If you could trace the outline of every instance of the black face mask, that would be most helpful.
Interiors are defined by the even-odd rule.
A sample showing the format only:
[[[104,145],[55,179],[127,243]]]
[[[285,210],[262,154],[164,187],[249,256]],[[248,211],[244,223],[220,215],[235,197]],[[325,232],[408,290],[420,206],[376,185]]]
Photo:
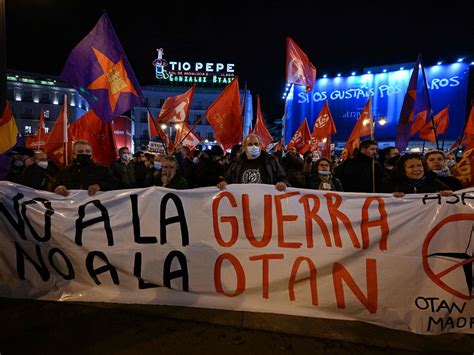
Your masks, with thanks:
[[[77,154],[76,157],[76,161],[81,165],[90,165],[92,161],[91,159],[91,155],[87,154]]]
[[[14,167],[18,169],[20,169],[24,167],[25,165],[24,161],[19,159],[15,159],[13,162]]]

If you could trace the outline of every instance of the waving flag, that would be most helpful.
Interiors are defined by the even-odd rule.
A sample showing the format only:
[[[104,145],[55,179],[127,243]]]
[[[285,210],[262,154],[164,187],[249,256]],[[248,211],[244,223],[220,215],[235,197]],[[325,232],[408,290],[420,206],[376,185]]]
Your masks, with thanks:
[[[38,129],[35,135],[27,136],[25,138],[26,145],[28,148],[35,149],[39,149],[45,145],[48,138],[48,133],[46,133],[44,121],[44,111],[41,111],[40,116]]]
[[[216,99],[204,114],[213,128],[218,142],[226,149],[230,149],[235,145],[239,143],[242,139],[243,128],[240,101],[238,79],[236,76],[234,79]]]
[[[64,103],[57,117],[51,132],[48,134],[48,138],[44,147],[44,151],[49,157],[58,167],[62,167],[66,166],[71,158],[72,149],[71,148],[71,144],[68,144],[68,126],[69,128],[68,119],[68,105],[67,94],[64,97]],[[65,146],[67,146],[67,153],[65,157]]]
[[[428,118],[432,111],[432,110],[429,104],[428,90],[425,84],[422,59],[421,54],[419,54],[411,75],[408,87],[404,99],[397,127],[397,131],[395,141],[396,148],[401,151],[405,150],[410,139],[411,131],[411,127],[414,121],[413,119],[419,112],[426,111],[428,112]],[[419,69],[422,68],[422,76],[419,75]]]
[[[311,134],[311,151],[320,150],[320,156],[330,159],[330,154],[331,136],[337,133],[335,124],[328,106],[328,102],[327,99],[317,118],[315,122],[313,127],[313,131]]]
[[[305,118],[298,129],[295,133],[292,138],[288,144],[287,149],[295,147],[299,154],[303,154],[310,149],[310,145],[311,135],[308,124],[306,118]]]
[[[7,100],[4,111],[0,120],[0,154],[4,153],[17,144],[17,137],[18,131],[11,107]]]
[[[90,110],[80,117],[80,118],[70,125],[69,133],[73,141],[84,140],[91,144],[93,152],[93,158],[94,162],[110,167],[117,157],[117,153],[113,126],[113,122],[106,123],[101,120],[93,110]]]
[[[185,122],[183,122],[180,127],[177,131],[175,138],[175,145],[182,144],[183,146],[187,146],[191,151],[193,149],[200,143],[201,139],[193,129]]]
[[[413,136],[421,130],[426,124],[427,116],[428,116],[428,112],[429,111],[425,110],[423,111],[418,113],[413,121],[411,125],[410,134],[410,136]]]
[[[81,96],[87,100],[99,118],[107,123],[141,102],[143,97],[140,87],[118,38],[106,13],[104,13],[93,29],[72,51],[62,70],[61,79],[78,90]]]
[[[434,142],[436,141],[435,134],[433,127],[433,122],[434,122],[436,129],[436,134],[445,134],[447,130],[449,123],[449,108],[447,107],[434,116],[433,121],[427,122],[425,126],[419,131],[419,135],[420,139],[427,141]]]
[[[286,58],[286,82],[298,85],[306,86],[306,92],[310,92],[312,89],[316,79],[316,69],[307,56],[290,37],[287,37]]]
[[[181,123],[185,121],[187,117],[190,107],[195,88],[194,83],[193,86],[183,94],[171,97],[167,97],[163,105],[159,114],[158,121],[161,123]]]
[[[360,142],[360,138],[366,136],[373,136],[373,131],[374,123],[373,125],[372,106],[372,99],[370,96],[359,118],[352,131],[350,136],[346,142],[346,145],[342,154],[346,158],[351,157],[353,154],[355,149],[359,147]]]
[[[270,144],[273,142],[273,138],[268,129],[265,123],[262,112],[261,113],[260,99],[258,94],[257,97],[257,118],[255,126],[252,133],[253,133],[260,137],[261,142],[262,144],[262,148],[264,149]]]
[[[149,112],[147,113],[148,121],[148,125],[149,129],[150,137],[159,137],[166,148],[166,150],[171,152],[173,150],[174,146],[170,138],[158,123],[156,119],[151,116]]]

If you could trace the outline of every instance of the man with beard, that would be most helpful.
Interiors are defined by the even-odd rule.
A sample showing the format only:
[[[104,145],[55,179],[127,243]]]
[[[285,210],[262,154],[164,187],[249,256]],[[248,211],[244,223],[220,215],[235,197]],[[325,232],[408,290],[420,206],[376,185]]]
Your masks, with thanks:
[[[93,196],[99,191],[104,191],[116,189],[117,184],[117,179],[108,167],[93,163],[92,157],[92,146],[86,141],[78,141],[73,144],[72,153],[73,162],[67,167],[60,169],[56,181],[56,185],[54,192],[63,196],[69,195],[69,189],[79,189],[88,191],[89,196]]]
[[[228,170],[224,180],[216,185],[221,190],[225,189],[227,185],[233,183],[248,184],[252,183],[267,184],[271,184],[275,186],[278,191],[284,191],[288,185],[285,172],[276,158],[261,150],[261,145],[260,138],[254,134],[249,134],[245,139],[243,144],[244,152],[241,156],[233,161]]]
[[[168,188],[181,190],[180,189],[188,189],[188,184],[186,180],[180,173],[177,168],[177,163],[176,159],[172,156],[164,156],[161,160],[161,178],[162,186]]]

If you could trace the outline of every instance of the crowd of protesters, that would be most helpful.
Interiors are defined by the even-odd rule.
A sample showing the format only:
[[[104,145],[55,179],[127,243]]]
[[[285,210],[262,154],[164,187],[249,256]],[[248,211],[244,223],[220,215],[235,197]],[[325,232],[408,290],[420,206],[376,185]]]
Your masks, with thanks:
[[[453,155],[435,150],[427,152],[424,156],[410,153],[401,155],[395,147],[388,147],[378,151],[377,141],[369,140],[361,142],[354,157],[347,159],[342,162],[319,157],[313,152],[308,151],[302,156],[293,148],[269,153],[262,149],[260,138],[256,135],[251,134],[246,137],[241,145],[235,146],[228,154],[217,144],[209,150],[192,152],[185,146],[177,147],[172,155],[153,154],[139,151],[132,155],[127,147],[123,147],[118,150],[118,159],[109,167],[94,163],[94,153],[90,144],[86,141],[75,141],[72,148],[72,164],[60,169],[48,159],[45,153],[22,147],[15,148],[9,154],[13,157],[6,180],[41,190],[51,191],[66,197],[73,189],[87,190],[90,196],[102,191],[160,186],[172,189],[189,189],[208,186],[214,186],[221,190],[225,189],[230,184],[270,184],[280,191],[284,191],[288,187],[335,191],[374,193],[391,193],[395,196],[399,197],[412,193],[439,193],[446,196],[464,187],[451,173],[456,163]]]

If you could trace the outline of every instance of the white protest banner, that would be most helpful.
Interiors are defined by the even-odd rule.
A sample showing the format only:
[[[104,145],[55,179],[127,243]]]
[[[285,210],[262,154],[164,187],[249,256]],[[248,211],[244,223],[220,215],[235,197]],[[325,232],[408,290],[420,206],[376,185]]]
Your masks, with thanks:
[[[6,182],[0,182],[0,296],[46,300],[89,301],[172,305],[286,314],[313,317],[364,321],[386,327],[423,334],[450,332],[474,333],[473,273],[474,225],[474,189],[463,190],[450,197],[441,197],[436,194],[410,195],[400,199],[387,194],[361,194],[289,189],[280,193],[271,185],[229,185],[223,192],[213,187],[181,191],[156,188],[101,192],[91,198],[86,191],[72,191],[68,198]]]

